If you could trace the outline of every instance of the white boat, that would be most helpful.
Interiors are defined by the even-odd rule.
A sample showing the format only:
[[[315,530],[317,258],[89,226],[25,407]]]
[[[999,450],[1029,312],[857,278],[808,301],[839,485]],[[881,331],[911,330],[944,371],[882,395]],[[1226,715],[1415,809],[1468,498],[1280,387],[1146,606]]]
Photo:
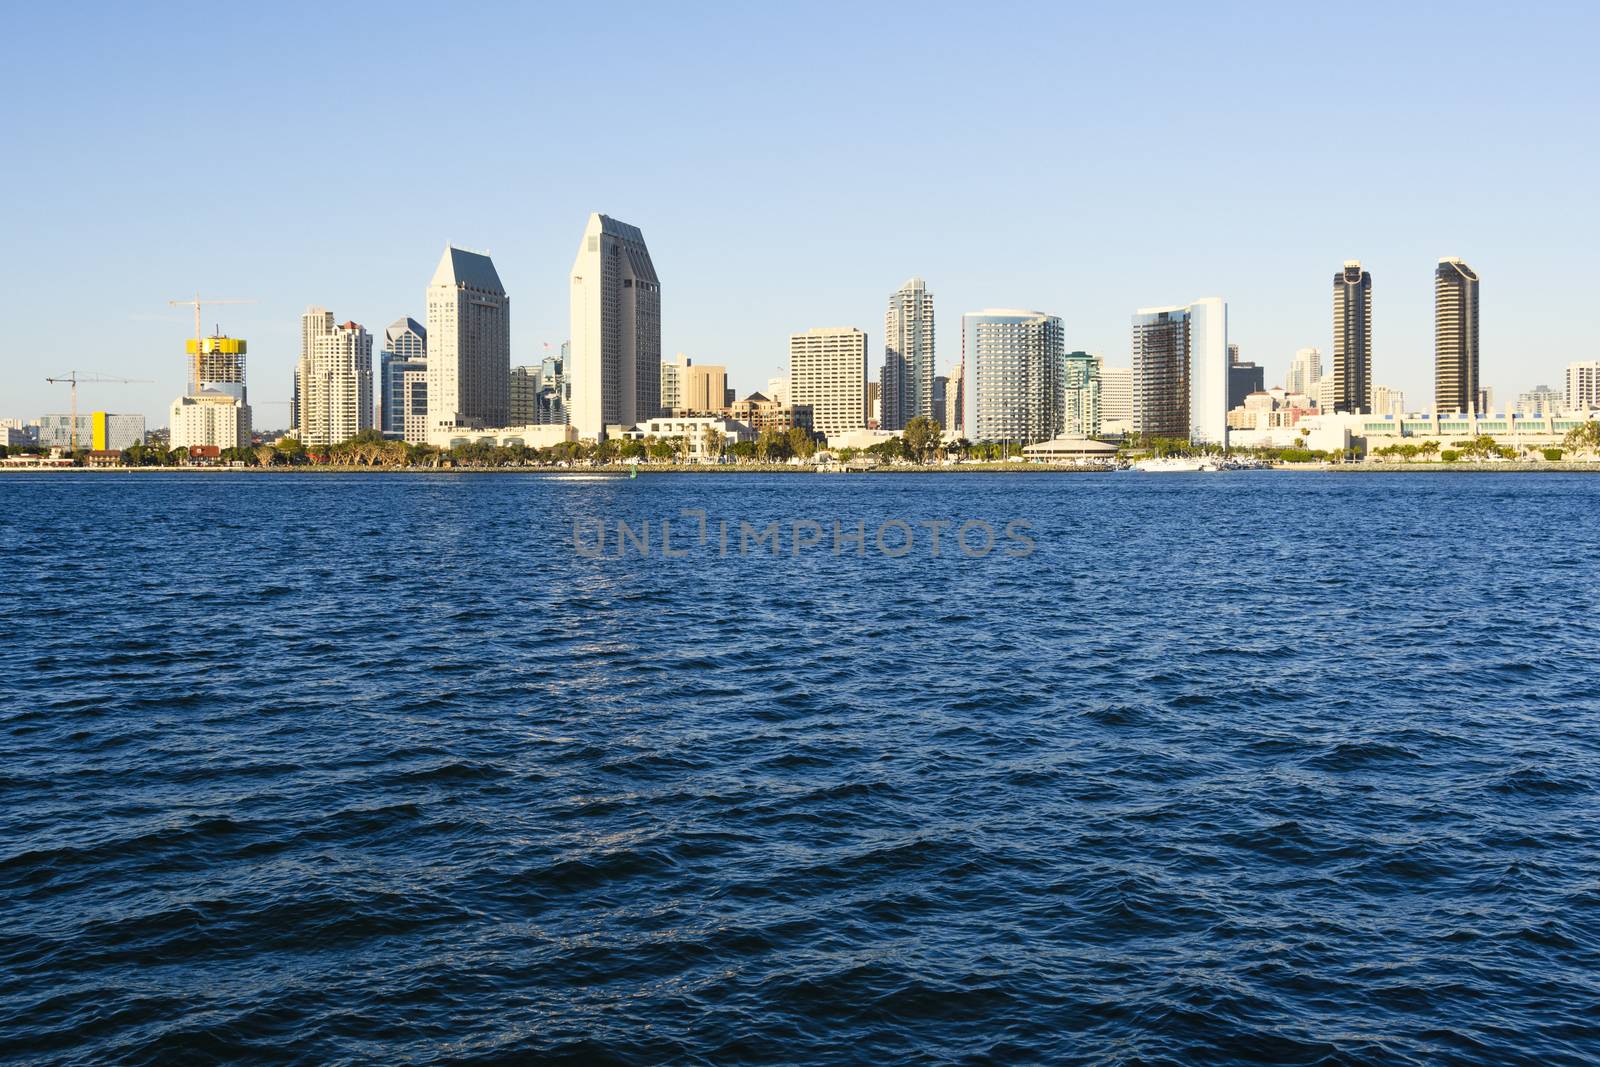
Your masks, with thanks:
[[[1187,457],[1144,458],[1133,465],[1133,470],[1154,473],[1190,473],[1215,471],[1221,469],[1218,463],[1206,459]]]

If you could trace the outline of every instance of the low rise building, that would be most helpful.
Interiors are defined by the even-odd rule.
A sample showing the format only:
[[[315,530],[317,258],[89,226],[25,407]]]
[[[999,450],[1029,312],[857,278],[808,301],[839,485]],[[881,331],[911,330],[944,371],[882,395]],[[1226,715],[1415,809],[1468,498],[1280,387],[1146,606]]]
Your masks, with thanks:
[[[635,440],[682,438],[686,444],[689,458],[696,460],[711,458],[711,451],[706,447],[716,434],[723,450],[735,443],[757,440],[757,432],[748,425],[725,416],[662,416],[642,421],[632,427],[614,426],[606,428],[608,438]]]
[[[74,416],[66,414],[45,415],[41,417],[36,441],[32,442],[47,447],[112,450],[119,450],[143,443],[145,434],[145,420],[143,415],[96,412]]]
[[[791,406],[756,392],[742,400],[735,401],[724,413],[728,417],[749,427],[758,434],[766,430],[784,433],[797,425],[810,429],[808,413],[804,411],[798,412]]]
[[[1400,416],[1357,413],[1323,413],[1306,416],[1293,426],[1241,430],[1232,440],[1234,447],[1304,448],[1331,452],[1353,447],[1365,453],[1393,444],[1434,442],[1441,451],[1457,443],[1489,436],[1501,447],[1536,448],[1560,446],[1569,432],[1591,420],[1600,421],[1600,413],[1530,416],[1513,413],[1447,413],[1427,412]]]
[[[531,449],[546,448],[577,441],[576,428],[563,424],[543,424],[490,428],[478,428],[441,422],[428,428],[426,443],[437,448],[450,449],[472,444],[483,444],[499,447],[521,446]]]

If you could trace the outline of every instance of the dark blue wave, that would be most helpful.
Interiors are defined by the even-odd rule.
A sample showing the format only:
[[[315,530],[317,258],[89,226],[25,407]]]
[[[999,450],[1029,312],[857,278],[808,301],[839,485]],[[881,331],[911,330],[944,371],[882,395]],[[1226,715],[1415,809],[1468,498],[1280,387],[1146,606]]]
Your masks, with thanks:
[[[569,1063],[890,1062],[1576,1064],[1600,1060],[1600,565],[1600,481],[1578,476],[1241,476],[653,477],[584,481],[515,476],[139,477],[0,475],[0,679],[0,1061],[53,1063]],[[1032,523],[1032,556],[878,555],[870,531],[890,519]],[[571,549],[574,520],[676,521],[682,507],[706,509],[713,537],[684,558],[585,559]],[[717,554],[717,520],[867,525],[868,551]]]

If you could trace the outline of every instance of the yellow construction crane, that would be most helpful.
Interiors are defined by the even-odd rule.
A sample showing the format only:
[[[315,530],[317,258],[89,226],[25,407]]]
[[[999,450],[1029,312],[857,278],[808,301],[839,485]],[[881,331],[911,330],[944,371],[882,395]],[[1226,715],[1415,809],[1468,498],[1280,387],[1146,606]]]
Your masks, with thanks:
[[[196,395],[199,391],[200,374],[203,355],[202,305],[241,304],[254,304],[258,301],[251,299],[203,299],[198,291],[193,299],[169,300],[169,306],[192,306],[194,310],[195,328],[195,350],[191,367],[189,392]]]
[[[80,382],[87,383],[151,384],[149,380],[140,380],[98,375],[81,378],[76,370],[71,370],[61,377],[46,377],[46,382],[53,384],[70,384],[70,426],[69,433],[70,451],[77,451],[77,387]]]

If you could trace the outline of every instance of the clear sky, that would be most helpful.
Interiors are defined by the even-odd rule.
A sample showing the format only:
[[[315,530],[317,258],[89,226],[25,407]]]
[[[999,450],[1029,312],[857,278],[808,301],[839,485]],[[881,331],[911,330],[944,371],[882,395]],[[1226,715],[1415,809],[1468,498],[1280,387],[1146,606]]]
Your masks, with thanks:
[[[158,426],[182,385],[192,315],[165,302],[195,292],[260,301],[206,312],[206,325],[248,339],[256,427],[283,426],[300,311],[313,302],[380,332],[400,315],[423,316],[423,292],[446,242],[491,252],[512,299],[513,363],[533,362],[567,336],[567,276],[588,212],[601,211],[642,227],[663,282],[663,351],[726,364],[742,395],[785,369],[788,333],[815,326],[858,325],[880,353],[886,297],[908,277],[922,275],[936,296],[940,365],[959,360],[959,313],[991,306],[1032,307],[1063,316],[1068,344],[1129,363],[1129,317],[1136,308],[1218,294],[1230,302],[1230,337],[1277,382],[1297,346],[1331,347],[1331,279],[1346,258],[1359,258],[1375,277],[1375,377],[1420,407],[1432,399],[1432,270],[1439,256],[1461,255],[1482,275],[1483,376],[1500,401],[1541,381],[1559,385],[1566,361],[1600,358],[1593,320],[1599,82],[1592,57],[1600,10],[1595,4],[872,4],[851,4],[93,5],[12,4],[0,39],[3,345],[0,349],[0,418],[66,410],[66,390],[41,379],[70,367],[155,382],[83,387],[79,407],[144,412]]]

